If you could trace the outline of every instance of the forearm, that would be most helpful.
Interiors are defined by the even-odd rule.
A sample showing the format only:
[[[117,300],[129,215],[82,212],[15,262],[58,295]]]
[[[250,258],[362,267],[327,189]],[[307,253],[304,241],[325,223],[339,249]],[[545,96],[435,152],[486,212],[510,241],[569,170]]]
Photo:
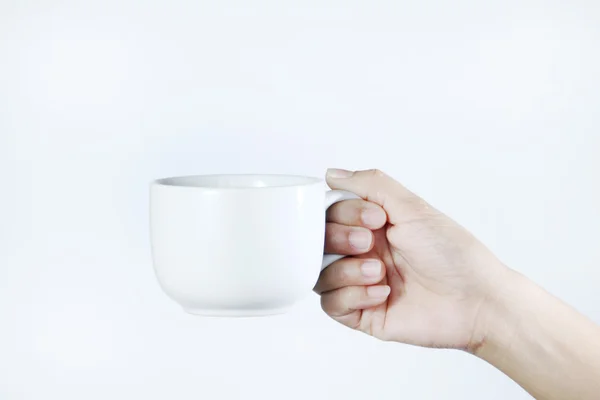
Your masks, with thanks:
[[[479,329],[481,333],[479,346],[472,350],[475,354],[504,372],[537,399],[551,400],[560,399],[600,399],[600,327],[526,278],[510,270],[506,283],[491,297],[489,304],[483,307]]]

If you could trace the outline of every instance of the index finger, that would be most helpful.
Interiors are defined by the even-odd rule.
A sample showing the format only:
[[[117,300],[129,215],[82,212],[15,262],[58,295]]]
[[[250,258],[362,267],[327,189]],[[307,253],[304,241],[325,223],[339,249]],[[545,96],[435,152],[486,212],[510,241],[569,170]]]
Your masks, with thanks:
[[[349,226],[359,226],[374,230],[383,227],[387,221],[387,215],[382,207],[374,203],[360,199],[353,199],[339,202],[330,207],[327,211],[327,222],[333,222]]]

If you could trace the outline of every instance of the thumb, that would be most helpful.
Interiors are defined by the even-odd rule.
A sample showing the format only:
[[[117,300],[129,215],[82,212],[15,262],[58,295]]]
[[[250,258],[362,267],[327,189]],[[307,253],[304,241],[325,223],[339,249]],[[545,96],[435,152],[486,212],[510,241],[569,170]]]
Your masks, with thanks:
[[[408,211],[407,207],[411,209],[428,207],[424,201],[401,184],[380,170],[375,169],[360,171],[351,171],[340,169],[328,169],[326,177],[327,184],[333,189],[346,190],[354,193],[365,200],[378,204],[383,207],[387,213],[391,223],[396,223],[400,221],[394,221],[402,218],[403,211]]]

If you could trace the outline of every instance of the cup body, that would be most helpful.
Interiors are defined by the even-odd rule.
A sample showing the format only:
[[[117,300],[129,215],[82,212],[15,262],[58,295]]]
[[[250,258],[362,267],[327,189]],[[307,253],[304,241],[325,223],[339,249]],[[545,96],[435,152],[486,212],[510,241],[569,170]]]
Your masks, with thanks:
[[[150,190],[150,218],[153,265],[159,283],[165,293],[191,314],[223,316],[246,316],[275,314],[283,312],[312,290],[320,272],[324,245],[325,219],[325,187],[322,180],[315,178],[279,175],[205,175],[162,179],[152,183]]]

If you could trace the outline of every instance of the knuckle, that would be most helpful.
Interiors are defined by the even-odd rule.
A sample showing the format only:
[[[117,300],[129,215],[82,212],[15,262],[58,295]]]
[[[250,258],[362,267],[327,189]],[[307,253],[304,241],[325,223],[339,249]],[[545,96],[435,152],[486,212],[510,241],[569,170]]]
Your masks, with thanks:
[[[386,176],[386,174],[382,171],[379,169],[369,169],[365,171],[364,170],[365,175],[366,175],[373,178],[382,178]]]
[[[335,278],[339,283],[345,283],[349,281],[351,277],[351,275],[348,270],[349,269],[342,267],[344,266],[340,266],[336,271]]]
[[[356,271],[357,269],[356,260],[351,258],[347,258],[342,260],[337,269],[335,279],[339,282],[345,284],[352,284],[356,279]]]
[[[343,299],[343,304],[349,307],[350,306],[354,305],[358,299],[359,295],[358,290],[357,292],[356,287],[348,287],[342,292],[344,292]]]
[[[387,177],[386,173],[379,169],[374,169],[374,171],[373,173],[375,177],[380,178],[385,178]]]
[[[347,291],[343,289],[338,289],[337,291],[321,296],[321,307],[325,313],[331,316],[335,316],[343,312],[347,303],[345,296]]]

